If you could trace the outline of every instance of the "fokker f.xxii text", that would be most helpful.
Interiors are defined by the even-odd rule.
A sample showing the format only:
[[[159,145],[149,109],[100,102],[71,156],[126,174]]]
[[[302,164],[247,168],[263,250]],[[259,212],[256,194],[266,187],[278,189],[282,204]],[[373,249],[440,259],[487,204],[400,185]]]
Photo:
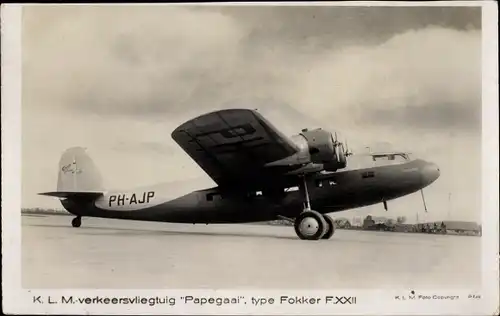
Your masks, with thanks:
[[[180,223],[242,223],[286,219],[294,222],[295,231],[300,239],[310,240],[327,239],[333,235],[335,228],[332,218],[325,214],[380,203],[387,209],[387,201],[417,192],[435,181],[441,174],[436,164],[419,159],[411,159],[407,153],[401,152],[373,153],[367,156],[371,162],[380,159],[387,161],[355,169],[347,166],[350,154],[331,132],[319,128],[311,130],[303,129],[301,133],[290,137],[285,136],[259,113],[255,110],[245,109],[229,109],[211,112],[185,122],[172,132],[172,138],[215,182],[218,186],[198,190],[174,197],[167,187],[160,185],[123,192],[102,189],[102,178],[95,165],[82,147],[68,148],[60,158],[57,191],[39,194],[60,198],[65,209],[76,216],[71,223],[75,227],[81,226],[81,217],[93,217]]]

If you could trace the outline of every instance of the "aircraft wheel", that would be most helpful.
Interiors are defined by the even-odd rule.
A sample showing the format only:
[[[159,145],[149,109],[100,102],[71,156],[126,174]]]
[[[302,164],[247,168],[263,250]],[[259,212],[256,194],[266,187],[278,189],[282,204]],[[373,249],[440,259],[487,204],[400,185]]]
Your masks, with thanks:
[[[72,223],[71,221],[73,227],[80,227],[81,225],[81,217],[75,217],[72,221]]]
[[[317,240],[321,238],[324,234],[325,236],[327,224],[323,216],[319,212],[308,210],[301,213],[295,220],[294,227],[296,233],[300,239],[305,240]]]
[[[321,238],[324,239],[328,239],[332,237],[335,231],[335,227],[333,219],[328,215],[323,215],[324,218],[326,222],[325,233]]]

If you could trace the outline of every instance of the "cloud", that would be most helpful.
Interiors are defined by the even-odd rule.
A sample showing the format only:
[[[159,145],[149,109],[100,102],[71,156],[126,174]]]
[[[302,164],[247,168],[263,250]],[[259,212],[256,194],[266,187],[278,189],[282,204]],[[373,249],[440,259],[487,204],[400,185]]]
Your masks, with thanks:
[[[320,116],[342,121],[345,116],[360,125],[390,124],[397,127],[429,127],[429,117],[436,123],[431,126],[440,129],[478,127],[477,121],[481,108],[481,37],[479,31],[460,31],[438,28],[426,28],[395,35],[388,41],[376,46],[352,46],[333,52],[326,53],[311,66],[311,70],[303,80],[304,84],[301,89],[296,89],[295,102],[307,106]]]
[[[469,104],[451,103],[446,101],[426,104],[424,102],[417,105],[408,105],[393,109],[373,109],[363,115],[365,120],[368,122],[372,121],[376,124],[393,125],[398,125],[401,127],[414,127],[428,129],[441,129],[445,127],[451,129],[457,128],[471,130],[475,132],[480,132],[481,120],[481,112]],[[480,100],[473,102],[480,105]]]
[[[434,26],[456,30],[481,29],[481,8],[467,7],[426,7],[422,6],[406,7],[363,7],[355,6],[351,7],[319,6],[257,6],[245,7],[239,6],[217,7],[212,10],[226,13],[238,20],[242,28],[250,34],[245,39],[246,48],[251,49],[264,45],[278,45],[301,52],[312,52],[322,49],[332,50],[340,46],[359,44],[375,45],[385,41],[398,33],[403,33],[412,29],[418,29]]]
[[[456,117],[456,121],[445,121],[432,127],[478,127],[471,112],[479,113],[481,72],[480,31],[432,27],[389,34],[390,29],[387,23],[379,23],[388,14],[386,10],[361,8],[351,9],[350,19],[342,18],[337,22],[328,22],[326,11],[337,16],[340,8],[304,8],[229,8],[221,11],[162,6],[148,11],[146,7],[101,8],[85,7],[43,9],[46,19],[45,32],[26,32],[24,63],[24,88],[29,91],[27,104],[109,116],[130,116],[154,118],[167,115],[186,117],[221,107],[237,99],[251,101],[256,109],[282,104],[301,112],[314,112],[313,119],[326,118],[335,124],[339,117],[349,117],[351,122],[358,124],[388,124],[388,118],[394,118],[394,124],[428,124],[427,117]],[[377,38],[377,43],[340,44],[345,36],[338,28],[354,25],[359,28],[351,38]],[[28,30],[41,26],[31,21],[40,21],[39,7],[28,10],[25,18]],[[300,16],[317,22],[300,31],[296,24]],[[258,14],[276,18],[261,25],[251,23]],[[365,31],[372,24],[379,25],[379,38]],[[365,16],[364,23],[353,23],[351,17]],[[403,16],[417,16],[422,13],[416,14],[401,10]],[[403,29],[404,23],[398,19],[396,30]],[[307,39],[308,43],[294,41],[290,38]],[[406,27],[417,25],[415,17]],[[419,120],[418,110],[427,112]],[[335,43],[334,47],[326,48],[324,43]],[[262,100],[271,100],[271,105],[264,104]],[[273,34],[273,42],[265,41]],[[243,23],[236,19],[245,16]],[[301,51],[306,46],[312,50]],[[295,42],[296,50],[290,47]]]
[[[51,104],[45,106],[57,106],[83,112],[118,115],[151,115],[182,110],[195,94],[200,102],[224,87],[215,76],[207,78],[204,73],[216,73],[219,66],[229,66],[237,55],[234,51],[241,35],[234,21],[218,13],[198,11],[195,15],[187,8],[162,6],[152,11],[146,7],[78,7],[36,8],[27,8],[25,18],[27,26],[23,68],[26,75],[23,84],[27,90],[43,95]],[[37,22],[39,9],[52,18],[44,27],[46,32],[29,32],[31,19]]]

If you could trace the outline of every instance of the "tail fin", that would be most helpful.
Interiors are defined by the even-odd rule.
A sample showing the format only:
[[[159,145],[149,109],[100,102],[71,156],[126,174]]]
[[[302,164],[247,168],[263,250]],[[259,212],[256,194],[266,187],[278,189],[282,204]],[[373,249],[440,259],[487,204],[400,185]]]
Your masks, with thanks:
[[[69,196],[91,195],[95,197],[103,193],[102,179],[101,175],[93,161],[87,154],[84,148],[80,147],[73,147],[66,150],[62,155],[59,162],[58,173],[57,192],[52,192],[40,193],[40,194],[62,198],[71,197]]]

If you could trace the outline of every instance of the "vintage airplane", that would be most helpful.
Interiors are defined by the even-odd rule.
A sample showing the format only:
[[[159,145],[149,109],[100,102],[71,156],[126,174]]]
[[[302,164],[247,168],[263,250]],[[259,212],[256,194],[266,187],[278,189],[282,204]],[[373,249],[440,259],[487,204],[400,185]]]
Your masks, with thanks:
[[[289,138],[284,135],[255,110],[243,109],[228,109],[211,112],[187,121],[172,132],[172,138],[216,183],[215,187],[203,189],[176,196],[169,186],[159,185],[125,192],[103,190],[101,176],[92,160],[81,147],[74,147],[66,150],[60,158],[57,191],[39,194],[60,198],[65,209],[76,216],[72,221],[73,227],[80,227],[82,216],[93,217],[181,223],[242,223],[285,219],[294,222],[295,231],[300,239],[310,240],[329,239],[334,233],[334,223],[331,217],[325,214],[374,204],[382,203],[387,211],[387,201],[416,192],[434,182],[441,173],[435,164],[419,159],[411,159],[407,153],[400,152],[368,154],[369,161],[385,160],[385,162],[354,169],[347,167],[347,157],[351,155],[332,133],[322,129],[306,130]]]

